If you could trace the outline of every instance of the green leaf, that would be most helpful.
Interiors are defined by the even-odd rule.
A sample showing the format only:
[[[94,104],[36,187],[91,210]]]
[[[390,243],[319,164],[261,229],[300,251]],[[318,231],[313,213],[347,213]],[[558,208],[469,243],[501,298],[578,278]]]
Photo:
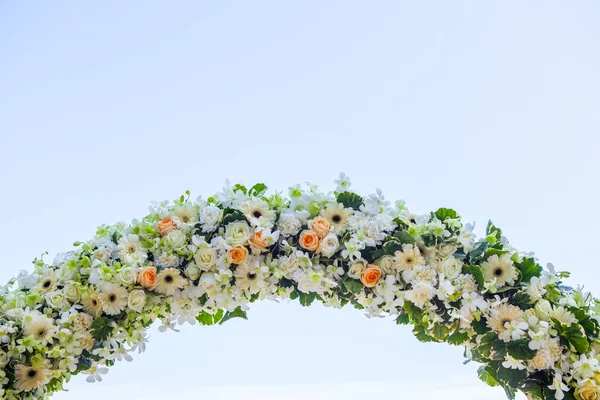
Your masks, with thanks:
[[[583,354],[589,349],[589,343],[579,324],[573,324],[570,326],[566,326],[556,319],[552,318],[552,320],[559,335],[562,338],[572,345],[578,353]]]
[[[356,194],[351,192],[345,191],[337,195],[337,199],[338,203],[342,203],[346,208],[352,208],[359,211],[360,206],[364,204],[362,197]]]
[[[410,322],[410,318],[408,314],[400,314],[395,320],[397,324],[402,325],[408,325]]]
[[[248,193],[247,188],[243,185],[239,184],[235,184],[233,188],[233,190],[234,192],[239,190],[243,192],[245,196]]]
[[[491,355],[492,345],[495,340],[497,340],[497,335],[493,332],[490,331],[483,335],[483,336],[480,340],[478,348],[479,353],[484,357],[489,358],[491,358]]]
[[[249,190],[248,194],[251,196],[255,196],[255,197],[263,195],[266,191],[267,190],[267,186],[263,183],[257,183]]]
[[[439,208],[435,213],[435,215],[439,220],[444,221],[447,219],[454,219],[458,218],[458,215],[456,211],[452,209],[448,208]]]
[[[524,258],[522,262],[515,265],[521,273],[521,282],[528,283],[530,282],[532,277],[539,277],[543,269],[539,264],[537,264],[533,258]]]
[[[211,314],[207,312],[203,311],[196,317],[196,319],[200,324],[205,325],[213,325],[219,322],[223,317],[224,313],[222,309],[219,309],[215,314]]]
[[[343,282],[344,287],[349,291],[354,294],[358,294],[359,293],[363,290],[364,286],[360,281],[352,280],[347,280]]]
[[[531,360],[535,355],[537,351],[529,349],[529,340],[525,339],[519,339],[521,340],[512,341],[507,344],[507,351],[509,355],[518,360]]]
[[[114,322],[105,317],[100,317],[93,321],[91,328],[92,330],[92,336],[97,342],[101,342],[107,339],[112,332],[114,328]]]
[[[393,255],[397,251],[401,251],[402,249],[402,245],[399,241],[393,240],[394,241],[389,241],[383,244],[382,248],[387,255]]]
[[[241,307],[237,307],[234,311],[227,311],[223,317],[218,324],[222,324],[227,321],[231,319],[236,318],[248,319],[247,316],[246,312],[241,309]]]
[[[469,257],[472,263],[475,263],[482,260],[486,251],[490,245],[490,243],[486,241],[482,241],[475,244],[473,250],[469,253]]]
[[[311,305],[317,297],[317,294],[313,292],[308,293],[300,292],[299,296],[301,305],[306,307]]]
[[[511,296],[511,303],[520,307],[523,309],[530,308],[527,306],[529,306],[533,303],[531,297],[531,296],[526,293],[522,292],[518,292]]]
[[[449,331],[449,330],[445,325],[441,324],[435,324],[433,329],[432,331],[433,337],[437,339],[439,341],[444,341],[448,337]]]
[[[486,236],[494,235],[498,242],[499,240],[500,242],[502,234],[502,230],[496,227],[491,220],[489,220],[486,229]]]
[[[413,244],[416,242],[415,238],[406,231],[402,230],[403,231],[397,231],[392,235],[395,237],[402,243],[405,244]]]
[[[509,368],[499,367],[498,371],[497,376],[499,380],[506,383],[512,388],[518,388],[525,379],[528,373],[524,370],[513,369]]]
[[[495,387],[499,385],[499,383],[497,380],[496,375],[496,371],[495,371],[489,366],[481,366],[478,370],[478,376],[480,380],[481,380],[488,385],[492,387]]]
[[[238,210],[237,210],[230,208],[225,208],[223,212],[223,217],[222,224],[225,226],[230,223],[236,221],[240,220],[245,221],[246,219],[244,215]]]
[[[418,340],[422,342],[438,342],[438,341],[435,337],[431,336],[426,332],[424,327],[420,325],[415,325],[413,329],[413,333]]]
[[[489,329],[487,326],[486,319],[482,317],[479,321],[475,319],[472,321],[471,325],[476,333],[479,334],[484,334],[489,333]]]
[[[597,336],[599,328],[599,324],[597,320],[589,316],[584,309],[579,308],[575,307],[569,307],[568,309],[575,315],[581,325],[589,336]]]
[[[464,332],[459,332],[458,330],[452,334],[447,338],[447,342],[453,345],[460,345],[467,341],[469,337],[468,333]]]
[[[483,289],[485,280],[484,280],[482,268],[476,265],[465,265],[467,264],[463,265],[462,271],[464,274],[468,274],[472,275],[475,279],[476,282],[480,289]]]

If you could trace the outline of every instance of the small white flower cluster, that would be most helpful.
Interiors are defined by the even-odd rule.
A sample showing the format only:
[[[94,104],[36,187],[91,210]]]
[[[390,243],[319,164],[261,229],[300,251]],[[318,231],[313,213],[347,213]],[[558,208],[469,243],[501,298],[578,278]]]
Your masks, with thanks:
[[[563,286],[561,281],[567,274],[544,270],[531,255],[516,252],[492,223],[487,226],[485,238],[476,242],[472,225],[463,225],[455,210],[443,208],[423,216],[410,213],[403,202],[389,203],[380,191],[364,198],[350,191],[350,180],[342,173],[335,192],[323,193],[313,185],[290,187],[288,197],[278,193],[267,196],[263,183],[248,187],[227,184],[223,191],[207,199],[189,200],[189,193],[173,203],[154,203],[146,217],[129,225],[100,226],[93,240],[75,244],[75,250],[58,255],[51,265],[35,259],[33,273],[23,272],[0,289],[0,397],[4,399],[42,399],[60,390],[73,374],[87,373],[89,382],[99,381],[113,363],[123,359],[130,361],[132,351],[145,351],[147,328],[157,319],[162,321],[161,332],[184,323],[210,325],[245,316],[249,303],[264,299],[298,299],[305,307],[316,301],[335,308],[350,304],[372,317],[395,316],[397,324],[411,324],[418,340],[465,345],[467,358],[483,364],[478,375],[490,385],[503,387],[510,398],[520,391],[532,399],[564,399],[597,400],[600,396],[599,302],[588,293]]]

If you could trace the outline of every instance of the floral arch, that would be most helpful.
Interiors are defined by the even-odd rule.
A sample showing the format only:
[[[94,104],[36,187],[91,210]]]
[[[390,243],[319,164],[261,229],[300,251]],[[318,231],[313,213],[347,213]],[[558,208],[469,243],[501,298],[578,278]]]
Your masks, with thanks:
[[[51,264],[36,258],[32,273],[23,272],[0,289],[0,394],[3,399],[43,399],[62,389],[74,374],[87,374],[90,382],[96,381],[116,362],[146,348],[146,329],[159,318],[164,330],[184,323],[221,324],[232,318],[245,318],[249,303],[265,299],[291,299],[308,306],[317,300],[331,307],[353,306],[371,316],[391,315],[399,325],[411,325],[418,340],[465,346],[465,358],[480,363],[479,376],[486,384],[503,387],[509,399],[521,391],[531,399],[559,399],[599,400],[600,371],[598,349],[600,303],[588,293],[562,285],[569,273],[543,269],[532,255],[521,253],[511,247],[499,228],[489,222],[485,237],[476,241],[471,224],[464,225],[455,211],[446,207],[424,215],[411,214],[401,200],[390,204],[380,192],[364,197],[350,191],[350,182],[342,173],[333,192],[325,193],[311,185],[290,187],[287,197],[279,193],[267,195],[265,184],[227,186],[213,197],[191,201],[189,192],[175,201],[152,205],[148,215],[130,224],[100,225],[93,240],[75,243],[73,250],[58,255]]]

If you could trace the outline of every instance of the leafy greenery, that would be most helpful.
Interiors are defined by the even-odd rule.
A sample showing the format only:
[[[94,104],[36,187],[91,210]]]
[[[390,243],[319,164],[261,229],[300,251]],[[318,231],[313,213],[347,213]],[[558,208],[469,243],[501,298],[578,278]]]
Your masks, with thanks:
[[[580,325],[576,323],[569,326],[566,326],[556,319],[552,318],[554,325],[558,332],[558,334],[561,338],[563,342],[566,342],[574,347],[577,352],[581,354],[585,353],[589,348],[590,345],[584,333],[583,334],[583,329]]]
[[[239,221],[245,221],[246,219],[244,215],[238,210],[237,210],[230,208],[225,208],[223,212],[223,216],[222,225],[226,225],[232,222]]]
[[[515,264],[516,268],[521,272],[521,281],[525,283],[529,283],[533,277],[539,277],[543,269],[539,264],[537,264],[533,258],[524,258],[522,262]]]
[[[519,339],[521,340],[512,341],[507,344],[507,351],[509,355],[518,360],[531,360],[536,355],[536,351],[529,348],[529,339]]]
[[[113,330],[115,323],[109,319],[105,317],[99,317],[93,321],[91,328],[93,337],[97,342],[101,342],[105,340],[109,337]]]
[[[463,271],[463,273],[472,275],[480,289],[484,289],[484,281],[483,273],[482,268],[476,265],[463,265],[462,273]]]
[[[447,219],[455,219],[459,218],[459,217],[456,211],[452,209],[448,208],[439,208],[435,213],[435,215],[439,220],[444,221]]]
[[[241,309],[241,307],[237,307],[234,311],[227,311],[223,317],[219,322],[219,324],[222,324],[227,321],[231,319],[236,318],[248,319],[247,316],[246,312]]]
[[[347,208],[351,208],[356,210],[360,210],[360,206],[364,204],[363,198],[357,194],[351,192],[345,191],[346,192],[339,193],[336,198],[338,202],[343,204]]]
[[[224,315],[224,311],[221,309],[214,314],[211,314],[205,311],[202,311],[196,318],[200,324],[205,325],[213,325],[219,323],[222,319]]]
[[[482,241],[475,244],[472,250],[469,254],[469,258],[472,263],[476,263],[482,260],[484,256],[486,251],[490,245],[490,243],[486,241]]]

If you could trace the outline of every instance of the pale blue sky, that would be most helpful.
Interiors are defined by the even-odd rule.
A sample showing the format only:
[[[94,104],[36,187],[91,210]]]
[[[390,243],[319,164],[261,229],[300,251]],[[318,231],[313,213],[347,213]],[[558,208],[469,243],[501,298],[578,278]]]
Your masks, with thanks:
[[[444,206],[455,207],[467,221],[477,221],[478,233],[492,217],[518,248],[535,251],[542,261],[573,271],[572,284],[583,283],[600,296],[597,236],[600,106],[600,7],[597,2],[501,1],[363,2],[359,1],[247,2],[31,2],[1,1],[0,6],[0,160],[2,226],[0,230],[1,280],[5,281],[46,249],[52,254],[68,249],[74,241],[91,237],[98,224],[144,216],[149,200],[173,199],[186,189],[208,196],[222,187],[225,178],[249,184],[261,180],[278,190],[308,180],[330,189],[339,170],[351,175],[355,191],[369,193],[379,186],[391,200],[403,198],[416,213]],[[232,321],[218,328],[184,327],[182,334],[153,332],[147,353],[113,368],[103,383],[91,386],[78,376],[57,399],[158,398],[247,399],[362,399],[370,395],[382,400],[404,398],[503,399],[502,390],[486,388],[477,378],[474,365],[462,366],[462,349],[416,342],[407,327],[398,327],[390,320],[367,320],[356,310],[304,309],[295,304],[255,304],[249,313],[250,321]]]

